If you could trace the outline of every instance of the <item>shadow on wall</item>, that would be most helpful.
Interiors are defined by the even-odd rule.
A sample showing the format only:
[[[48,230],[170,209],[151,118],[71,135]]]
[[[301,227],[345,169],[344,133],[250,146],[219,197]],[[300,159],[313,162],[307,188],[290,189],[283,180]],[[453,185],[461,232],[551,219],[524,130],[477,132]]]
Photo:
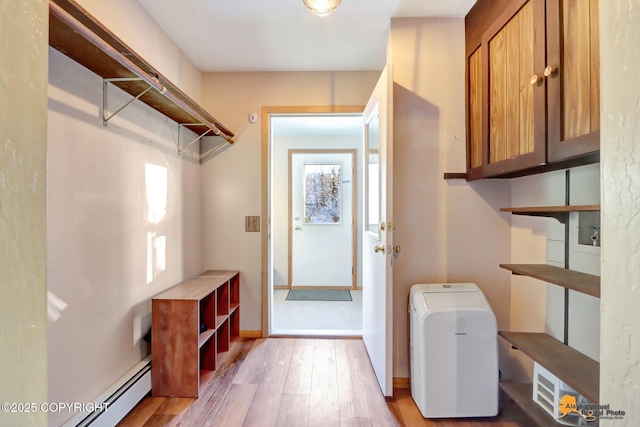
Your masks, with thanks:
[[[439,127],[440,113],[438,107],[401,85],[394,83],[394,119],[393,130],[394,148],[393,152],[394,206],[394,220],[397,226],[394,238],[403,249],[394,269],[402,274],[394,273],[394,277],[400,277],[407,285],[426,276],[434,276],[433,264],[440,254],[437,245],[439,229],[437,222],[439,209],[437,201],[438,193],[436,182],[439,174],[439,145],[440,131]]]

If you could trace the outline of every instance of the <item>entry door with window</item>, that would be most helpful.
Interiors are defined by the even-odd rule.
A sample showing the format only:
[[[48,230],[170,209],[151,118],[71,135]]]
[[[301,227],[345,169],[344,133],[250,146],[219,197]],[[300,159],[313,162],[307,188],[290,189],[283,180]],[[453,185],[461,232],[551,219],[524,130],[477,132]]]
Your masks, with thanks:
[[[355,224],[354,211],[355,197],[354,150],[289,150],[290,191],[289,246],[289,288],[355,289],[355,236],[354,232]]]
[[[395,254],[401,249],[393,241],[394,229],[392,205],[393,149],[393,83],[392,68],[388,66],[384,69],[364,112],[366,180],[365,201],[365,233],[363,247],[363,339],[383,394],[390,397],[393,393],[392,375],[393,321],[393,278],[392,267]]]

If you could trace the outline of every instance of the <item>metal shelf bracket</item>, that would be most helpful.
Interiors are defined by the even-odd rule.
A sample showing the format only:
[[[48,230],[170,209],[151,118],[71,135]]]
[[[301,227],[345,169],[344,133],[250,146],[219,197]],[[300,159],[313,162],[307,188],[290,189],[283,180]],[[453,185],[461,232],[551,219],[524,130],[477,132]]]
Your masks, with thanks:
[[[182,124],[178,123],[178,140],[177,144],[178,150],[178,155],[180,155],[183,151],[196,142],[200,141],[203,137],[212,132],[215,136],[220,135],[220,131],[216,129],[217,132],[212,129],[209,129],[184,146],[181,145],[181,134],[180,130],[184,127],[204,125],[201,123],[186,123]]]
[[[103,81],[103,126],[106,127],[108,123],[108,121],[133,102],[137,100],[154,87],[150,86],[140,94],[131,99],[113,113],[109,115],[108,112],[108,89],[109,83],[117,82],[138,81],[144,80],[140,78],[104,78]]]

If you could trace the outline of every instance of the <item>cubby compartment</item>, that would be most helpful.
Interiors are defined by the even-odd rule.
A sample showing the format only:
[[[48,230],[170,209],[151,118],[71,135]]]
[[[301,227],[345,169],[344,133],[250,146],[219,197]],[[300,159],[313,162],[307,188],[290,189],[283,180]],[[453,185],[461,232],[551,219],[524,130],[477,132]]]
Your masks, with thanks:
[[[230,309],[231,311],[238,307],[240,302],[240,285],[239,274],[230,279],[229,284],[230,292],[229,290],[230,298]]]
[[[230,342],[232,343],[237,340],[240,334],[240,310],[237,304],[231,313],[229,317],[230,333]]]
[[[152,299],[152,396],[197,397],[212,376],[230,349],[235,337],[239,336],[239,271],[207,271],[201,275],[178,285]],[[232,309],[230,302],[232,291],[234,302]]]
[[[215,299],[213,294],[209,294],[200,301],[200,333],[202,334],[210,330],[214,330],[216,326],[215,321]]]
[[[198,392],[200,392],[204,386],[213,375],[217,367],[216,352],[216,333],[214,330],[211,335],[211,339],[207,340],[200,349],[199,354],[199,379]]]
[[[215,331],[211,340],[209,340],[201,347],[199,357],[199,365],[200,371],[214,371],[216,368],[216,357],[215,359],[216,351],[215,352],[216,344],[216,335]]]
[[[216,291],[217,307],[216,326],[218,327],[222,325],[225,320],[227,320],[229,312],[229,286],[228,282],[223,283],[225,284],[220,285]]]
[[[217,355],[220,360],[226,355],[230,348],[230,335],[229,320],[227,319],[219,326],[217,334]]]

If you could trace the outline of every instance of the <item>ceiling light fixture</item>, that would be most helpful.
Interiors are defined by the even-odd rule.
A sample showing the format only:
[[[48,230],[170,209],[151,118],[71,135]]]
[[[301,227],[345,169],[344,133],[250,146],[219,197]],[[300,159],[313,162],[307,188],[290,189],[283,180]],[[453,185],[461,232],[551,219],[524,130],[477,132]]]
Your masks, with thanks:
[[[321,16],[326,16],[330,14],[335,11],[340,4],[342,0],[302,0],[307,9],[316,15]]]

